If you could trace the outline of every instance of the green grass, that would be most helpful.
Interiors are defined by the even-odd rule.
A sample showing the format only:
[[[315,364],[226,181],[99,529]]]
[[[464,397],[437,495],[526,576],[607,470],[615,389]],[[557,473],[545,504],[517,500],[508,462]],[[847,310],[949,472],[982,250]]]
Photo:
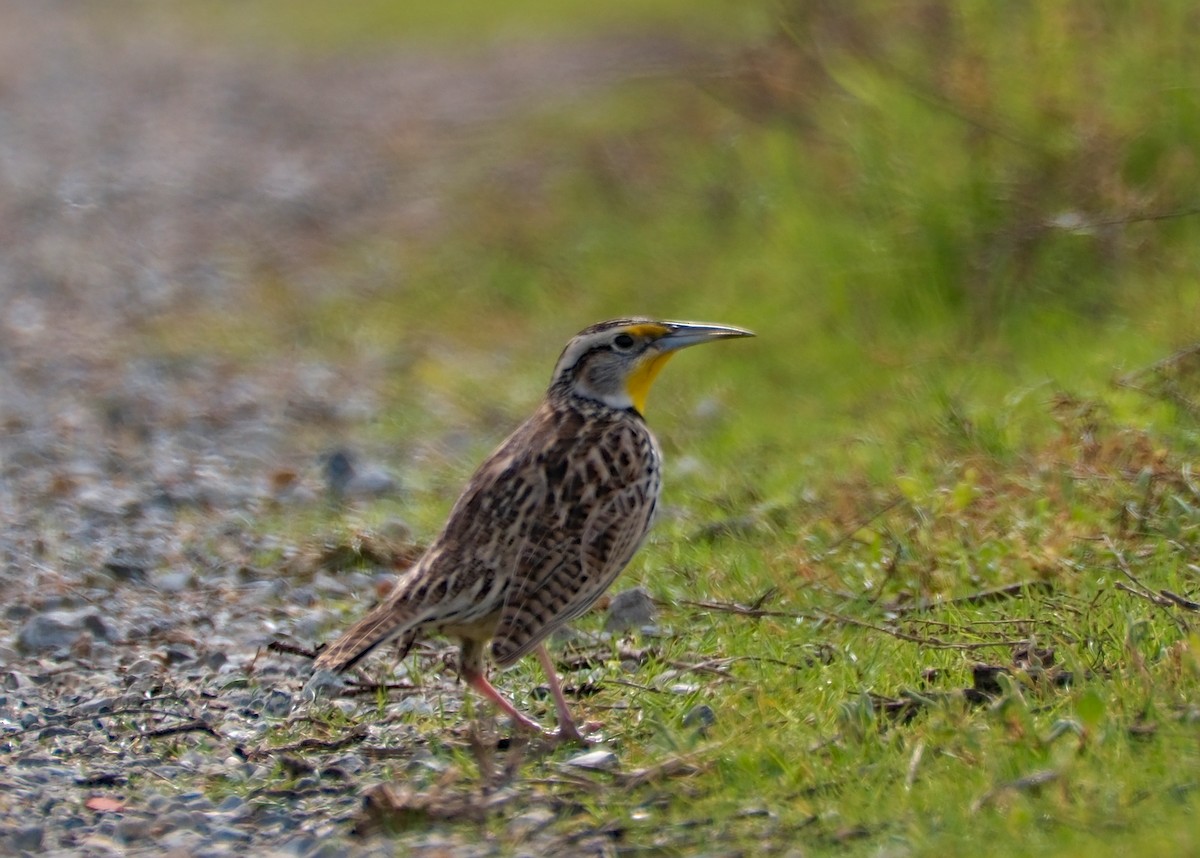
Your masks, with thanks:
[[[629,854],[1047,855],[1197,854],[1200,650],[1195,613],[1131,595],[1132,579],[1196,599],[1200,489],[1191,472],[1199,441],[1194,417],[1178,405],[1196,390],[1187,372],[1140,393],[1112,381],[1193,341],[1200,312],[1200,220],[1194,208],[1200,117],[1196,14],[1183,0],[1142,8],[1079,1],[1051,4],[781,4],[759,12],[775,32],[737,45],[736,73],[693,81],[641,81],[598,99],[513,123],[502,148],[535,176],[516,184],[491,160],[465,165],[454,232],[402,250],[405,287],[387,295],[335,296],[312,310],[308,347],[339,358],[391,348],[399,357],[386,391],[394,418],[374,428],[378,442],[426,449],[401,512],[428,538],[475,461],[533,405],[561,343],[592,320],[631,312],[726,322],[756,329],[761,338],[687,353],[664,373],[648,414],[668,453],[666,519],[618,586],[643,585],[664,602],[660,635],[623,644],[653,648],[645,663],[623,666],[618,653],[567,680],[600,684],[578,707],[601,720],[626,772],[684,758],[697,770],[630,788],[547,785],[568,752],[527,762],[516,784],[529,798],[558,794],[552,832],[606,831]],[[526,3],[508,10],[454,2],[416,11],[374,3],[322,34],[337,45],[370,33],[464,34],[469,14],[486,30],[580,24],[551,4]],[[1074,681],[1061,687],[1014,663],[1018,640],[1049,650]],[[483,782],[473,757],[452,745],[438,752],[459,772],[436,787],[470,793]],[[963,702],[976,661],[1013,670],[985,704]],[[540,681],[532,664],[502,676],[520,705],[550,710],[524,694]],[[953,600],[1020,581],[1044,587],[977,606]],[[891,717],[871,695],[924,700],[910,720]],[[502,813],[481,825],[514,852],[523,844]],[[717,720],[703,737],[682,720],[700,702],[713,707]],[[371,235],[330,262],[330,280],[354,269]],[[759,604],[768,615],[751,617],[687,603]],[[452,714],[413,721],[433,737],[460,720]],[[646,16],[681,21],[683,8],[660,2]],[[470,440],[465,449],[430,441],[460,428]],[[369,524],[396,512],[384,505],[358,513]]]

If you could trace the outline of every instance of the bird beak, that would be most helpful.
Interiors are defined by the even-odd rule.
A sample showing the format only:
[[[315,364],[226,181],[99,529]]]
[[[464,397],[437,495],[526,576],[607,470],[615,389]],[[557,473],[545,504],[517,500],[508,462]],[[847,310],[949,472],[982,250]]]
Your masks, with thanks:
[[[686,322],[664,322],[667,332],[654,343],[654,347],[661,352],[668,353],[684,348],[717,340],[756,336],[753,332],[738,327]]]
[[[626,379],[626,389],[635,408],[641,414],[645,414],[645,404],[649,389],[657,375],[676,351],[687,347],[721,339],[755,336],[750,332],[741,328],[685,322],[665,322],[661,323],[647,323],[643,333],[658,335]]]

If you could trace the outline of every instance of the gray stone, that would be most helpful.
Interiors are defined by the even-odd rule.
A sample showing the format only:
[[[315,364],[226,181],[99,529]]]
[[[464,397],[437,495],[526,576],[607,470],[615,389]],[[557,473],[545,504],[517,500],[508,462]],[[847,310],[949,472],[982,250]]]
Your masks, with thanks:
[[[565,762],[567,766],[592,770],[607,771],[615,770],[619,765],[619,760],[616,754],[608,750],[598,749],[574,756]]]
[[[173,810],[160,817],[161,824],[165,829],[204,832],[208,829],[207,817],[203,812],[186,810]]]
[[[84,629],[90,632],[97,640],[106,641],[111,641],[117,637],[115,632],[104,619],[99,612],[86,611],[82,613],[80,622]]]
[[[210,670],[218,670],[228,662],[228,657],[224,652],[218,651],[214,651],[205,656],[202,661],[203,665]]]
[[[708,704],[698,704],[691,709],[683,718],[683,725],[686,727],[695,727],[698,731],[702,733],[716,722],[716,713]]]
[[[224,858],[234,854],[233,847],[228,842],[210,840],[210,842],[202,846],[194,853],[193,858]]]
[[[162,668],[161,664],[149,659],[142,658],[135,661],[126,668],[126,674],[132,676],[138,677],[151,676],[158,673]]]
[[[336,499],[349,498],[371,498],[394,494],[399,489],[396,480],[377,465],[360,466],[354,453],[343,448],[332,452],[326,457],[325,470],[326,485],[330,495]]]
[[[44,834],[44,827],[39,825],[34,825],[16,828],[8,833],[8,844],[16,852],[40,852],[43,846]]]
[[[611,598],[605,622],[605,629],[611,633],[652,624],[656,616],[654,604],[646,590],[639,586],[616,594]]]
[[[263,704],[262,712],[267,716],[280,718],[288,716],[292,710],[294,701],[292,695],[281,690],[272,690],[267,696]]]
[[[214,841],[229,843],[249,843],[252,839],[252,835],[245,831],[228,826],[220,826],[213,829],[209,835]]]
[[[218,811],[227,812],[240,809],[246,802],[240,797],[235,795],[229,795],[218,804],[216,808]]]
[[[326,697],[333,696],[345,686],[345,680],[338,674],[328,670],[320,670],[315,672],[303,688],[301,694],[304,699],[311,702]]]
[[[198,811],[214,810],[215,806],[211,799],[202,793],[196,792],[182,794],[179,798],[186,806],[189,810]]]
[[[97,640],[109,641],[117,636],[94,607],[76,611],[62,610],[49,611],[34,615],[22,626],[16,642],[18,650],[28,654],[38,654],[71,647],[77,643],[85,633],[89,633]]]
[[[132,843],[149,837],[152,825],[151,820],[146,818],[125,818],[116,823],[115,830],[115,838],[124,843]]]
[[[306,856],[317,842],[315,837],[309,834],[303,834],[291,840],[285,844],[285,849],[293,855],[298,856]]]
[[[396,494],[400,488],[397,481],[389,474],[379,467],[370,466],[364,470],[355,474],[345,487],[345,495],[349,497],[370,498],[381,497]]]
[[[123,846],[111,838],[99,833],[92,833],[80,839],[80,845],[84,847],[84,854],[88,856],[103,856],[108,855],[123,856],[127,853]]]
[[[397,518],[390,518],[383,522],[378,529],[381,536],[392,542],[405,543],[412,542],[414,535],[413,529],[407,521]]]
[[[80,714],[95,715],[107,714],[120,706],[122,697],[112,696],[110,697],[102,697],[93,699],[80,704],[76,709]]]
[[[187,663],[194,660],[196,656],[195,651],[191,646],[184,644],[170,644],[162,652],[163,657],[168,666],[173,666]]]
[[[164,851],[177,851],[183,854],[193,854],[203,840],[203,836],[194,831],[188,830],[175,830],[167,833],[160,838],[157,844],[158,848]]]
[[[179,593],[189,589],[192,585],[194,575],[192,570],[187,568],[167,570],[153,575],[151,581],[152,585],[161,592],[171,594]]]
[[[327,839],[323,839],[317,843],[308,851],[303,854],[305,858],[342,858],[346,853],[346,846]]]
[[[141,556],[135,551],[123,548],[117,548],[112,551],[104,562],[103,567],[119,581],[125,582],[144,583],[150,563],[146,558]]]
[[[17,641],[18,649],[27,654],[36,654],[72,647],[85,631],[75,615],[70,612],[57,611],[34,615],[23,624],[18,634]]]
[[[5,618],[11,621],[17,621],[26,619],[34,614],[35,610],[31,606],[24,604],[15,604],[7,607],[4,612]]]
[[[162,812],[170,805],[171,801],[168,797],[158,793],[150,793],[144,797],[142,804],[149,811],[156,813]]]

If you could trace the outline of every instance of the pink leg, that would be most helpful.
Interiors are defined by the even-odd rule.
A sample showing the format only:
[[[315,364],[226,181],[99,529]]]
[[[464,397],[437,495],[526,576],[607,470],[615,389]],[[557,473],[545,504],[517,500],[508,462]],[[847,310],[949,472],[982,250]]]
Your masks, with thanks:
[[[559,724],[558,731],[549,731],[522,713],[488,681],[485,674],[479,670],[471,670],[464,668],[463,675],[469,685],[479,694],[494,704],[522,728],[541,735],[548,739],[572,741],[586,744],[586,740],[577,727],[571,715],[551,658],[543,645],[538,645],[537,654],[547,679],[555,705]]]
[[[464,672],[464,677],[470,686],[482,696],[493,703],[522,727],[533,732],[546,735],[550,732],[518,710],[498,691],[493,687],[482,672]]]
[[[552,660],[544,644],[539,644],[536,649],[537,656],[546,676],[555,704],[559,727],[557,732],[558,738],[582,743],[586,741],[577,728],[566,701]]]

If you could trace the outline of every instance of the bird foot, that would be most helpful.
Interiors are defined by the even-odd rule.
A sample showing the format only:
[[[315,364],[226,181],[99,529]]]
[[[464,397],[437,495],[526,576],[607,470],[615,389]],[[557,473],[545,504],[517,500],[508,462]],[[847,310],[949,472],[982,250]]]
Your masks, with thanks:
[[[574,722],[566,722],[553,730],[540,730],[541,737],[552,746],[574,743],[586,747],[604,740],[599,732],[603,727],[602,722],[589,721],[578,727]]]

